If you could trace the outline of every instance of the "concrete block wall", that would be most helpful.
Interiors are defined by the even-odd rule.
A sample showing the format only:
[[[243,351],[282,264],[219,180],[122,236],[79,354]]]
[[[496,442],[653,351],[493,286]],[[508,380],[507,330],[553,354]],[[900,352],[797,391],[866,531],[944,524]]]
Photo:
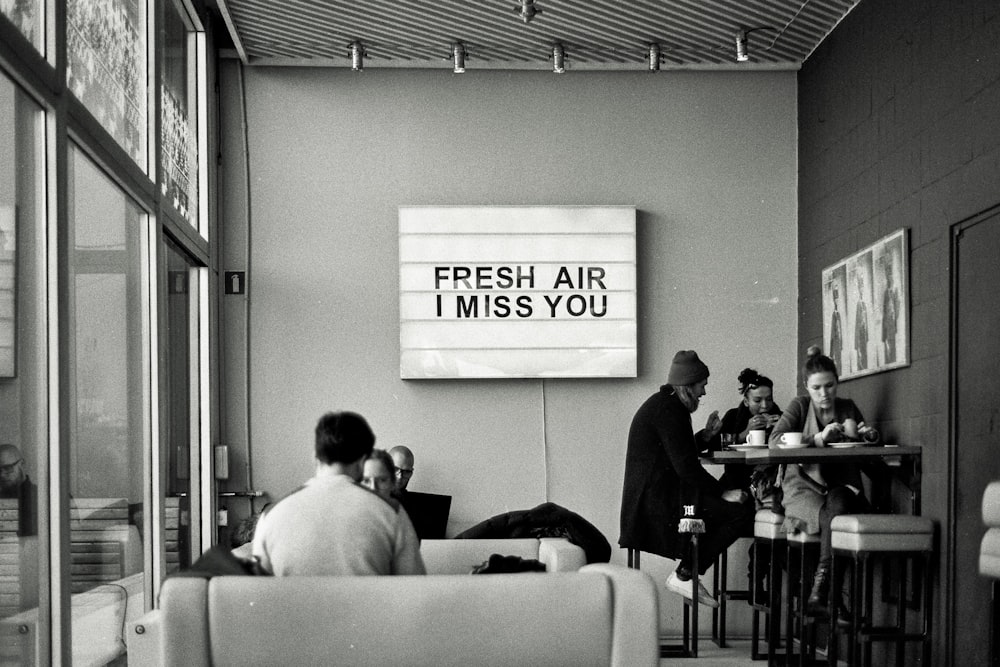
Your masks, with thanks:
[[[845,381],[840,393],[856,400],[870,421],[877,423],[890,441],[924,446],[923,513],[944,523],[948,498],[948,429],[950,226],[1000,203],[1000,3],[992,0],[863,0],[805,64],[799,75],[799,355],[811,344],[822,345],[821,270],[899,228],[909,228],[910,260],[910,367]],[[934,664],[947,664],[942,654],[944,619],[938,616]]]

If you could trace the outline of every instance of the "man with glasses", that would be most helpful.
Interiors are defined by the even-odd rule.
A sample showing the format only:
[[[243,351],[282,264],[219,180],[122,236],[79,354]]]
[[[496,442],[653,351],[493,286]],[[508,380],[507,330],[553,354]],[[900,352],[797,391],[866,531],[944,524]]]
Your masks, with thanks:
[[[399,445],[390,449],[389,453],[393,461],[395,473],[395,489],[396,495],[403,495],[413,474],[414,468],[414,456],[411,450],[405,446]]]
[[[0,498],[7,499],[17,499],[18,525],[18,536],[29,536],[37,534],[37,487],[30,479],[24,469],[23,457],[18,447],[12,444],[0,444]],[[7,508],[5,504],[0,501],[0,507]]]
[[[419,539],[444,539],[450,510],[451,496],[410,491],[408,485],[412,478],[414,470],[414,454],[407,446],[399,445],[388,450],[393,461],[395,476],[395,488],[393,495],[402,505],[411,519]]]

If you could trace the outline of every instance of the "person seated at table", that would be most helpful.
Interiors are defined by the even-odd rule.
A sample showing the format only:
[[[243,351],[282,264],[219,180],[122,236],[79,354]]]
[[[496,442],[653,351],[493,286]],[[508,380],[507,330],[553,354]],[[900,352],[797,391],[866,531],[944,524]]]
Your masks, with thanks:
[[[828,594],[830,590],[830,566],[832,557],[831,524],[834,517],[841,514],[870,512],[871,508],[863,490],[860,468],[854,463],[832,463],[786,464],[780,474],[785,519],[784,528],[790,532],[803,532],[820,535],[820,556],[806,608],[810,615],[828,613]],[[864,421],[860,410],[852,400],[837,396],[838,370],[831,358],[822,354],[818,347],[809,347],[802,373],[807,395],[794,398],[785,409],[774,428],[769,440],[772,445],[780,444],[783,433],[801,431],[803,440],[811,446],[820,447],[850,439],[845,432],[845,422],[852,419],[856,424]],[[832,581],[836,604],[840,605],[841,583]],[[847,618],[845,609],[841,617]]]
[[[364,462],[361,484],[371,490],[394,506],[399,507],[399,502],[393,496],[397,484],[395,476],[395,468],[393,459],[386,450],[374,449]]]
[[[726,412],[721,421],[720,433],[733,434],[735,443],[745,443],[750,430],[765,430],[765,441],[781,414],[781,409],[775,404],[773,394],[773,381],[750,368],[746,368],[738,375],[738,390],[742,397],[740,404]],[[742,464],[727,464],[719,481],[725,490],[736,490],[742,493],[740,501],[747,504],[750,511],[763,508],[773,502],[777,467],[773,465],[762,465],[754,467]],[[765,600],[766,595],[765,582],[771,557],[769,544],[756,543],[750,545],[748,571],[748,580],[753,584],[752,595],[748,602]],[[717,437],[712,440],[712,449],[721,449],[721,440]],[[755,569],[754,559],[760,559]]]
[[[720,434],[733,434],[735,444],[745,444],[750,430],[765,430],[765,443],[781,414],[781,409],[775,404],[773,396],[773,381],[769,378],[759,374],[755,369],[745,368],[738,377],[738,391],[743,399],[738,406],[727,411],[721,421]],[[724,473],[719,482],[727,489],[740,489],[749,494],[752,469],[744,465],[726,465]],[[715,436],[710,445],[710,449],[717,451],[721,448],[721,439]]]
[[[619,545],[681,561],[665,582],[667,589],[715,608],[719,604],[700,583],[694,591],[693,576],[695,569],[703,575],[721,552],[752,528],[754,513],[741,503],[740,492],[726,494],[717,480],[703,468],[698,455],[707,443],[718,434],[721,424],[717,413],[711,413],[704,430],[694,433],[691,416],[698,408],[708,382],[709,369],[692,349],[675,353],[664,385],[638,408],[631,423],[628,438],[620,522]],[[687,547],[690,532],[700,532],[698,562],[694,562]]]

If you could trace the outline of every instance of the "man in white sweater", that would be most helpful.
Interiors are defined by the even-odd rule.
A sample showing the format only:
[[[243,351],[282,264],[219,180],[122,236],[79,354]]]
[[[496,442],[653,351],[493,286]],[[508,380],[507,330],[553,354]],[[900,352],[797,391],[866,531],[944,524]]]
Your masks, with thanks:
[[[375,436],[364,418],[350,411],[323,415],[317,424],[315,442],[316,474],[304,485],[274,505],[260,519],[256,528],[252,551],[263,569],[278,576],[299,575],[401,575],[426,573],[419,551],[419,542],[411,522],[404,513],[400,513],[398,502],[385,500],[358,483],[362,476],[364,460],[374,448]]]

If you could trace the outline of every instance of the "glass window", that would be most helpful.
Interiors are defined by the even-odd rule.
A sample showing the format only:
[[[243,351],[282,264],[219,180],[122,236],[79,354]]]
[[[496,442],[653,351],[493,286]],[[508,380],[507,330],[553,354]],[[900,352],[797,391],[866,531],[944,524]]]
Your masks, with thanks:
[[[45,533],[48,489],[47,462],[47,360],[44,195],[44,157],[41,109],[5,77],[0,75],[0,640],[0,657],[20,662],[22,656],[33,656],[36,632],[18,633],[20,627],[36,628],[38,601],[46,588],[39,583],[39,530]]]
[[[197,119],[196,48],[195,33],[189,30],[175,3],[167,3],[164,9],[164,19],[162,25],[164,53],[161,59],[162,91],[162,122],[161,127],[162,161],[161,187],[167,205],[171,206],[194,227],[198,228],[198,136]]]
[[[142,531],[144,486],[148,473],[144,468],[144,452],[150,443],[147,408],[150,394],[143,363],[145,352],[143,279],[142,241],[146,215],[75,146],[70,153],[70,193],[68,269],[70,289],[68,323],[71,340],[65,367],[70,385],[70,430],[68,441],[71,529],[70,560],[73,616],[72,625],[74,664],[105,664],[124,651],[120,624],[127,605],[142,609],[144,584]]]
[[[200,273],[179,246],[167,240],[167,327],[166,354],[161,372],[166,382],[166,394],[160,402],[161,412],[166,425],[165,441],[167,449],[163,458],[167,462],[168,478],[165,503],[165,545],[167,574],[190,566],[193,553],[197,536],[192,534],[192,501],[196,499],[196,473],[200,468],[200,443],[201,439],[199,357],[199,287]]]
[[[146,60],[146,0],[68,0],[67,5],[67,86],[142,168],[146,168],[147,125]]]
[[[43,52],[44,39],[43,26],[43,10],[44,6],[41,0],[0,0],[0,10],[40,52]]]

